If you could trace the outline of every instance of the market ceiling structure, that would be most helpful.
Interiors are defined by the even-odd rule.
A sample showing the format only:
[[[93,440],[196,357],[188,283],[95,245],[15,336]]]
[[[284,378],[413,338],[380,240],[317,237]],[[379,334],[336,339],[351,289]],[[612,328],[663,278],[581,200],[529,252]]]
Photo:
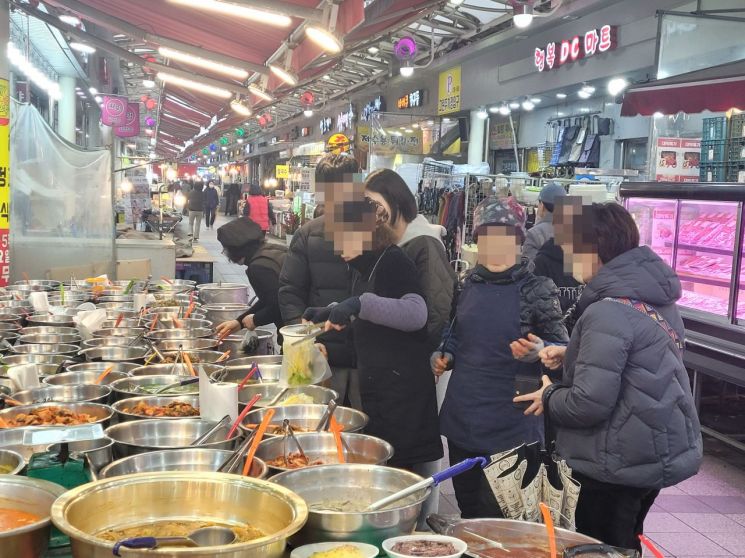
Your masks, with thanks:
[[[530,3],[538,10],[553,10],[562,0],[422,0],[163,0],[45,0],[44,4],[57,15],[72,15],[110,31],[114,39],[109,45],[82,32],[80,28],[50,21],[70,36],[119,57],[130,99],[143,93],[142,79],[156,81],[157,87],[148,93],[158,99],[155,153],[170,159],[183,159],[226,132],[241,126],[248,136],[260,130],[257,116],[269,115],[273,125],[304,111],[301,94],[310,90],[316,106],[343,96],[391,73],[394,42],[404,36],[414,37],[418,48],[415,65],[425,65],[439,52],[450,50],[465,43],[511,27],[511,15],[515,4]],[[333,34],[341,44],[340,52],[322,48],[308,37],[313,31]],[[52,17],[38,13],[33,1],[11,0],[12,5],[35,17]],[[251,117],[231,109],[231,102],[251,108]],[[213,62],[203,68],[194,57]],[[202,84],[194,89],[188,80]]]

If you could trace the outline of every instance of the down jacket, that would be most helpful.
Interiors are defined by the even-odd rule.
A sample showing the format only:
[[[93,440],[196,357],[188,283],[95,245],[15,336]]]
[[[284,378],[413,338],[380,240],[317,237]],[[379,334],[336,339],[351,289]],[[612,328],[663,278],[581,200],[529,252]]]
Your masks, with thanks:
[[[673,485],[696,474],[702,459],[702,439],[687,372],[678,350],[667,331],[654,319],[631,307],[604,299],[624,297],[640,300],[654,307],[683,339],[684,327],[675,302],[682,295],[680,282],[672,269],[647,247],[640,247],[629,251],[608,262],[585,287],[578,304],[581,315],[573,331],[564,360],[563,388],[548,388],[544,394],[544,403],[551,424],[558,428],[556,450],[577,471],[595,480],[625,486],[657,489]]]

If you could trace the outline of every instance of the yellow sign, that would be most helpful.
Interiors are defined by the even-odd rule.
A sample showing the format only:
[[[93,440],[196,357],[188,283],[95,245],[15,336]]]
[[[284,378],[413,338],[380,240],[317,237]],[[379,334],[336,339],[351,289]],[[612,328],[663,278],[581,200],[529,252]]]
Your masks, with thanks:
[[[277,179],[289,179],[289,165],[276,164],[275,169],[275,174]]]
[[[342,134],[334,134],[329,138],[328,143],[328,148],[331,153],[336,154],[348,152],[350,148],[350,140],[346,135]]]
[[[8,80],[0,79],[0,286],[7,286],[10,278],[9,222],[10,204],[10,92]]]
[[[461,66],[459,65],[442,72],[439,75],[438,100],[437,110],[439,115],[449,114],[460,111],[461,107]]]

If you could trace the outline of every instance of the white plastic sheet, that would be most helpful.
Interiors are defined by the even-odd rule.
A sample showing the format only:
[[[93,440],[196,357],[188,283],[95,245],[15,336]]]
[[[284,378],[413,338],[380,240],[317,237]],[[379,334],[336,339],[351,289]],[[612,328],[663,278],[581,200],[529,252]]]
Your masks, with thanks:
[[[78,269],[77,277],[103,273],[114,274],[114,221],[111,191],[111,162],[109,150],[87,151],[65,141],[52,130],[34,107],[14,102],[11,108],[11,281],[19,280],[25,272],[31,277],[44,278],[61,269]]]

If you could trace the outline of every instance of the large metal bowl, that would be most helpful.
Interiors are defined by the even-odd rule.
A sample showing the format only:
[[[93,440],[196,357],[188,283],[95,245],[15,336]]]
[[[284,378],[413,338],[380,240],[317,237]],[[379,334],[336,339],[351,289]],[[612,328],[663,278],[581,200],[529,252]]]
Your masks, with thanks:
[[[148,311],[145,317],[149,324],[156,315],[158,316],[158,321],[171,321],[175,318],[181,320],[184,316],[187,308],[185,307],[165,307],[155,308]],[[190,318],[197,319],[207,319],[206,314],[203,310],[197,308],[190,314]]]
[[[58,371],[59,365],[49,364],[37,364],[26,364],[16,365],[9,367],[9,371],[11,369],[18,370],[31,369],[39,378],[43,379],[48,376],[53,375]]]
[[[125,362],[144,362],[149,350],[141,347],[95,347],[80,351],[80,354],[85,356],[88,361],[102,361]]]
[[[11,308],[7,307],[2,309],[2,311],[0,314],[0,323],[20,323],[25,317],[21,309],[17,308]]]
[[[0,325],[0,332],[16,333],[20,333],[21,328],[18,324],[10,322],[2,322]]]
[[[217,325],[226,321],[234,320],[239,316],[249,310],[251,308],[246,304],[225,303],[227,304],[205,304],[202,308],[206,315],[206,319]]]
[[[153,406],[164,406],[176,402],[188,403],[198,410],[199,408],[199,395],[183,395],[181,396],[147,396],[127,398],[118,401],[112,405],[119,422],[124,422],[134,420],[146,420],[156,418],[160,420],[176,420],[190,417],[155,417],[144,415],[140,415],[125,411],[125,409],[130,409],[140,403],[144,403]]]
[[[50,511],[55,499],[65,492],[64,488],[51,482],[14,475],[5,475],[0,478],[0,508],[8,508],[34,514],[40,517],[39,521],[20,528],[0,532],[0,553],[3,557],[34,558],[42,556],[47,550],[51,527],[50,518]]]
[[[84,402],[105,403],[108,399],[111,393],[111,388],[104,385],[93,385],[49,385],[18,392],[14,394],[14,398],[22,403],[29,405],[38,403],[51,402],[69,403]]]
[[[64,355],[40,354],[27,353],[25,354],[15,354],[3,356],[0,366],[0,370],[12,366],[26,364],[53,364],[58,365],[69,359]]]
[[[77,334],[56,334],[40,333],[38,334],[27,334],[21,335],[18,339],[19,342],[23,344],[79,344],[83,339]]]
[[[410,534],[414,529],[424,501],[429,494],[429,489],[424,489],[387,509],[375,512],[344,512],[324,511],[313,507],[318,504],[348,500],[360,503],[360,510],[379,499],[424,480],[419,475],[400,469],[381,466],[348,464],[313,467],[286,472],[271,478],[273,482],[289,489],[301,496],[309,506],[309,518],[304,528],[291,539],[293,546],[326,541],[357,541],[380,546],[383,540],[394,536]]]
[[[7,395],[11,395],[17,390],[16,385],[9,377],[0,376],[0,393]]]
[[[74,323],[73,316],[69,315],[60,315],[38,314],[27,316],[26,320],[29,326],[53,326],[74,327]]]
[[[94,384],[102,372],[90,371],[67,372],[49,376],[43,378],[42,382],[49,385],[58,386],[66,386]],[[115,381],[128,377],[128,373],[112,371],[101,381],[101,385],[107,386]]]
[[[55,326],[33,326],[22,328],[19,333],[22,335],[49,334],[57,335],[62,334],[79,335],[79,330],[73,327]],[[8,327],[3,324],[1,327]]]
[[[197,286],[200,301],[205,304],[223,304],[228,303],[243,304],[247,304],[248,300],[248,285],[235,283],[206,283]]]
[[[195,319],[191,318],[187,319],[183,318],[174,322],[174,320],[167,320],[159,321],[156,325],[156,330],[186,329],[205,328],[211,329],[213,325],[211,321],[203,319]]]
[[[141,396],[152,395],[138,390],[137,386],[151,385],[166,386],[184,380],[191,378],[191,376],[161,375],[157,376],[150,376],[130,377],[112,382],[110,386],[113,392],[113,400],[117,401],[128,398]],[[184,394],[185,393],[169,395],[170,397],[196,394],[198,391],[198,383],[193,385],[196,392]]]
[[[80,346],[68,344],[58,344],[48,343],[46,344],[31,344],[17,345],[13,346],[13,352],[17,354],[42,354],[65,355],[73,355],[77,354]]]
[[[137,311],[130,307],[123,306],[115,302],[112,306],[107,308],[104,304],[99,304],[98,307],[106,310],[106,316],[107,320],[117,320],[121,314],[122,317],[123,315],[123,319],[129,319],[133,318],[137,316]]]
[[[274,336],[272,332],[260,329],[254,331],[258,339],[258,344],[255,350],[251,353],[244,351],[244,334],[238,334],[230,335],[222,341],[220,348],[222,350],[231,349],[231,356],[235,359],[239,359],[247,356],[274,355],[275,349],[273,339]]]
[[[193,441],[213,427],[217,422],[194,418],[172,420],[152,419],[131,421],[117,424],[106,429],[106,435],[114,441],[114,457],[121,458],[156,450],[188,448]],[[238,437],[234,437],[226,441],[225,438],[231,425],[225,425],[219,429],[209,441],[199,447],[232,450]]]
[[[209,337],[213,334],[213,330],[210,328],[183,328],[181,329],[169,329],[157,330],[147,334],[148,338],[154,341],[179,340],[185,340],[205,338]]]
[[[101,424],[106,427],[114,412],[112,408],[107,405],[96,403],[87,402],[69,403],[44,403],[7,408],[0,411],[0,419],[7,421],[13,420],[20,414],[26,414],[33,410],[48,407],[62,407],[76,413],[83,413],[88,414],[96,418],[93,424]],[[9,428],[18,429],[35,428],[30,427],[19,426]]]
[[[99,472],[100,478],[109,478],[137,473],[142,473],[166,471],[216,472],[221,465],[232,455],[232,451],[215,449],[197,448],[189,448],[187,449],[165,450],[136,455],[118,460],[110,464]],[[254,457],[249,476],[262,479],[266,477],[268,469],[262,460]],[[245,455],[238,467],[241,471],[245,460]]]
[[[193,363],[213,364],[223,356],[223,353],[219,351],[205,350],[195,350],[187,352]],[[177,355],[177,351],[161,351],[165,356],[176,357]]]
[[[100,329],[94,332],[93,336],[97,338],[114,337],[129,337],[131,338],[136,337],[142,333],[145,328],[115,327],[114,328]]]
[[[350,433],[342,433],[341,435],[346,443],[345,450],[345,459],[347,463],[355,463],[379,465],[384,465],[393,456],[394,450],[392,446],[383,440],[375,437],[362,434]],[[334,434],[327,432],[313,433],[300,433],[295,436],[308,458],[312,460],[320,459],[326,464],[338,464],[336,443]],[[278,436],[264,439],[259,445],[256,455],[265,461],[271,470],[278,472],[290,469],[275,466],[271,465],[270,461],[282,456],[285,449],[284,437]],[[287,452],[296,451],[291,444],[287,444]]]
[[[24,457],[18,452],[8,449],[0,449],[0,474],[17,475],[22,472],[26,465]]]
[[[197,350],[212,350],[218,347],[218,343],[217,339],[203,338],[198,339],[168,340],[164,340],[157,342],[158,349],[162,352],[177,351],[181,349],[189,352]]]
[[[136,363],[124,362],[119,361],[115,362],[98,361],[100,362],[87,362],[67,365],[66,370],[69,372],[76,372],[91,371],[99,374],[106,370],[107,368],[112,367],[112,372],[121,372],[129,375],[131,371],[140,365]]]
[[[176,557],[205,558],[280,558],[284,552],[287,538],[299,531],[307,519],[307,507],[301,498],[285,488],[262,480],[218,473],[160,472],[124,476],[90,483],[69,491],[56,501],[52,509],[52,521],[64,533],[70,537],[73,556],[81,558],[111,558],[113,544],[97,538],[93,535],[106,529],[136,525],[171,519],[186,520],[205,520],[254,526],[268,535],[248,542],[214,547],[192,548],[171,548],[159,551],[139,550],[128,550],[125,555],[129,558]],[[132,505],[138,501],[143,505]]]
[[[132,370],[131,375],[134,377],[160,375],[167,375],[172,374],[184,376],[190,375],[188,368],[184,363],[153,364],[142,366]],[[200,364],[193,365],[196,371],[200,366],[208,376],[222,369],[222,365],[210,364]]]
[[[284,419],[288,419],[293,427],[313,431],[327,409],[327,405],[289,405],[274,407],[275,413],[270,426],[281,426]],[[360,411],[345,407],[337,407],[333,416],[346,432],[354,433],[363,430],[370,418]],[[268,407],[249,412],[239,427],[247,432],[252,431],[256,425],[261,423],[268,411]],[[272,436],[276,434],[267,432],[266,436]]]
[[[31,445],[24,444],[24,439],[27,428],[15,428],[11,429],[0,429],[0,448],[12,450],[23,456],[27,463],[35,453],[57,450],[58,446],[46,443]],[[67,443],[70,454],[87,454],[97,470],[110,463],[113,459],[112,451],[113,441],[107,438],[103,438]]]
[[[239,391],[239,406],[241,409],[252,399],[254,395],[259,394],[261,397],[256,404],[256,407],[265,407],[275,399],[283,389],[276,383],[258,384],[247,385]],[[282,405],[287,398],[298,395],[305,395],[313,398],[313,404],[326,405],[333,399],[338,399],[339,394],[333,390],[319,386],[312,385],[301,387],[289,388],[286,393],[275,405]]]
[[[112,336],[108,337],[98,337],[83,341],[81,345],[82,348],[109,347],[132,347],[145,348],[146,346],[143,340],[137,342],[135,337],[125,337]]]
[[[262,356],[245,357],[229,360],[226,367],[225,373],[220,376],[221,381],[235,383],[240,383],[245,377],[251,369],[254,363],[258,366],[264,383],[278,382],[282,363],[282,355],[260,355]],[[247,383],[251,384],[258,383],[258,380],[252,379]]]

